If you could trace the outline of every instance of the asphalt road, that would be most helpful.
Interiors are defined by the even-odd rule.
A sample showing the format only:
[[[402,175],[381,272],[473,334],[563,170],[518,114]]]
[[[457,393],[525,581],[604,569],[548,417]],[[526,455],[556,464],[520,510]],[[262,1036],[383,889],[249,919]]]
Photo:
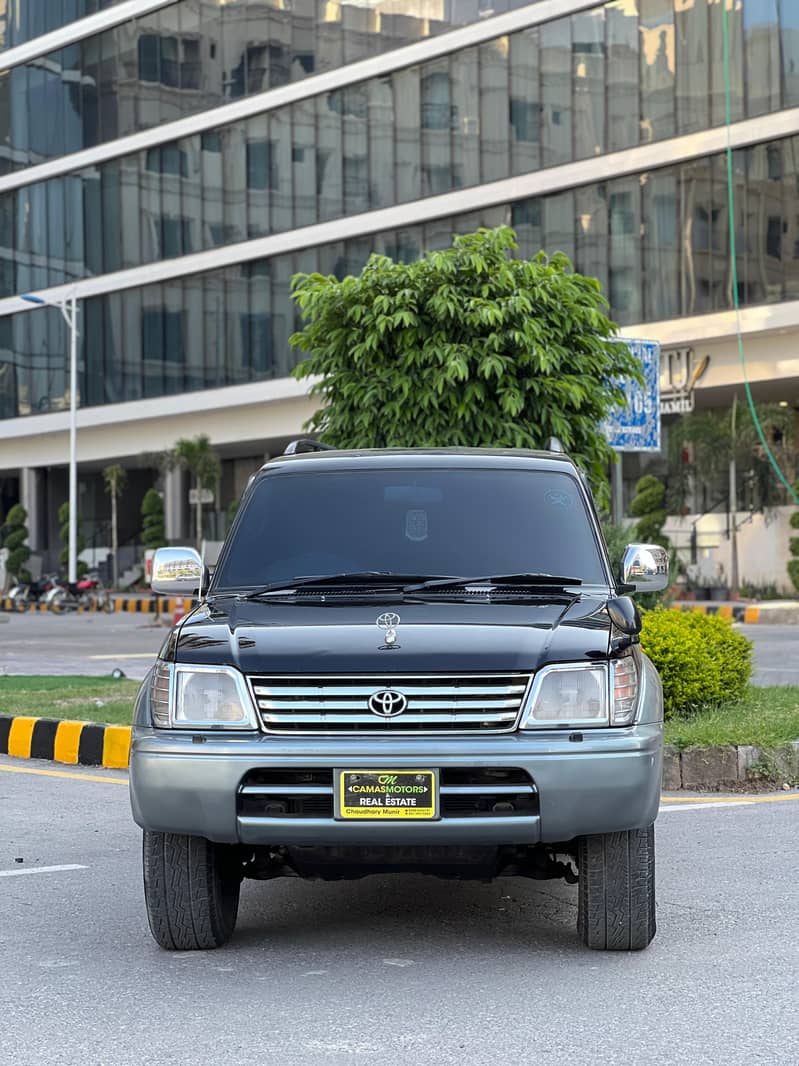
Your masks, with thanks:
[[[153,616],[131,614],[54,616],[48,613],[32,613],[23,615],[9,614],[7,622],[0,627],[0,673],[53,674],[108,674],[117,666],[131,678],[140,679],[144,677],[168,630],[166,624],[154,620]],[[750,625],[738,627],[755,642],[755,684],[799,684],[799,626]]]
[[[796,837],[799,796],[734,797],[735,805],[671,803],[658,820],[658,936],[648,952],[597,954],[580,946],[575,930],[576,890],[557,882],[502,881],[492,885],[460,884],[407,876],[346,883],[245,882],[238,931],[226,948],[210,953],[162,953],[150,938],[142,902],[138,831],[130,820],[124,774],[99,771],[30,772],[50,766],[0,758],[0,956],[2,960],[0,1062],[16,1066],[177,1066],[261,1066],[347,1066],[361,1062],[488,1066],[500,1063],[557,1066],[733,1066],[756,1063],[793,1066],[799,1061],[799,1031],[796,1027],[799,883]]]

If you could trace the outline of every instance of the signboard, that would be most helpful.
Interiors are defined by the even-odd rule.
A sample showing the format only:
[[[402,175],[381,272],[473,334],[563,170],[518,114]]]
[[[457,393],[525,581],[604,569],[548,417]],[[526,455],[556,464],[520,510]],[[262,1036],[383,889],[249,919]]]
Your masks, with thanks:
[[[693,349],[688,347],[662,351],[660,378],[660,414],[685,414],[693,411],[695,404],[695,386],[707,369],[711,357],[707,355],[696,363]]]
[[[209,489],[200,489],[200,504],[210,504],[214,502],[215,498],[213,490]],[[198,501],[198,490],[192,487],[189,491],[189,504],[192,506],[196,506]]]
[[[609,414],[604,423],[605,434],[612,448],[620,452],[660,452],[660,347],[658,342],[618,338],[626,343],[642,365],[645,380],[643,386],[633,382],[625,383],[626,406],[617,408]]]

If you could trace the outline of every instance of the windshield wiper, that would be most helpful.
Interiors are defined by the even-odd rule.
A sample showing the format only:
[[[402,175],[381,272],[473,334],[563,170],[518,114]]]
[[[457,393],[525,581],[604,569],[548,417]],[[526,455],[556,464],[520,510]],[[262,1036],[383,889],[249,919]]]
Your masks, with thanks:
[[[416,585],[412,584],[404,586],[403,591],[409,593],[438,589],[456,588],[477,585],[503,586],[546,589],[552,588],[565,589],[571,586],[579,586],[583,583],[579,578],[558,576],[546,573],[519,573],[517,574],[485,575],[480,576],[433,579],[428,579]]]
[[[244,600],[252,600],[271,593],[285,592],[304,587],[347,586],[397,587],[403,590],[411,583],[433,581],[455,581],[459,579],[430,575],[398,574],[387,571],[357,571],[326,575],[309,575],[299,576],[283,581],[270,583],[238,597]]]

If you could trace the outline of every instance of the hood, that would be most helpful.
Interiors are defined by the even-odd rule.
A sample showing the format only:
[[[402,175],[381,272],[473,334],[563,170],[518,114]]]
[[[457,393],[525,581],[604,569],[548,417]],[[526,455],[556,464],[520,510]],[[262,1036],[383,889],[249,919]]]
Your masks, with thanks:
[[[187,617],[169,642],[176,662],[233,665],[248,674],[293,674],[483,672],[529,671],[551,662],[595,660],[609,655],[610,623],[603,597],[584,595],[570,605],[533,602],[518,604],[459,602],[406,603],[388,607],[378,604],[297,605],[226,600],[201,605]],[[386,609],[400,615],[396,643],[388,648],[376,620]]]

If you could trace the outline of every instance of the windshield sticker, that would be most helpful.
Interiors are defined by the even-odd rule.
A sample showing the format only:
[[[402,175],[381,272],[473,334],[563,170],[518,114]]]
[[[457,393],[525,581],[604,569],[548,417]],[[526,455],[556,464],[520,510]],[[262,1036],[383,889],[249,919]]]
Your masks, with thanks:
[[[548,490],[545,497],[548,503],[554,506],[568,508],[572,506],[574,501],[572,494],[566,491],[558,490]]]
[[[426,540],[428,536],[428,516],[426,510],[410,510],[406,512],[405,533],[406,538],[415,542],[420,542]]]

